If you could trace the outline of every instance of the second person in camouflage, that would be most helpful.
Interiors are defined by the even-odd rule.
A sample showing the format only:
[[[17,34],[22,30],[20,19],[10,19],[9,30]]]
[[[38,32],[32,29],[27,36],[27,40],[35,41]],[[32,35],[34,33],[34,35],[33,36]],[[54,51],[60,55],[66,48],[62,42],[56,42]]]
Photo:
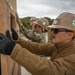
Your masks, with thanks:
[[[47,31],[48,31],[47,27],[49,24],[48,20],[45,18],[42,18],[38,19],[38,20],[34,22],[34,28],[31,30],[26,30],[25,29],[24,34],[26,37],[34,42],[40,42],[41,43],[48,42],[48,35]]]

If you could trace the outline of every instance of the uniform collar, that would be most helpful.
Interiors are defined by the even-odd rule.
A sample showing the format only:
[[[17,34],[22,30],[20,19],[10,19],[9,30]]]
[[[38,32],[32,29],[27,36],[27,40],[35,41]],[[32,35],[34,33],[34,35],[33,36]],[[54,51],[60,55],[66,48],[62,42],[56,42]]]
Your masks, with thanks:
[[[58,45],[55,44],[55,46],[57,49],[58,50],[62,50],[63,49],[72,47],[73,49],[74,45],[74,41],[71,41],[64,44]]]

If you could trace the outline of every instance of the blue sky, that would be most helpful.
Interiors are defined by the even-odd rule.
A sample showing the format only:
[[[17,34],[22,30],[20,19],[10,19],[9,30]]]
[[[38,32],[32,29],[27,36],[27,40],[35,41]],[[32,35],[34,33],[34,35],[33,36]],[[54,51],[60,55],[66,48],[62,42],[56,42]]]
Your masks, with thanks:
[[[60,13],[64,12],[68,12],[75,13],[75,0],[17,0],[17,10],[19,17],[22,17],[20,18],[30,16],[41,17],[45,17],[56,18]]]

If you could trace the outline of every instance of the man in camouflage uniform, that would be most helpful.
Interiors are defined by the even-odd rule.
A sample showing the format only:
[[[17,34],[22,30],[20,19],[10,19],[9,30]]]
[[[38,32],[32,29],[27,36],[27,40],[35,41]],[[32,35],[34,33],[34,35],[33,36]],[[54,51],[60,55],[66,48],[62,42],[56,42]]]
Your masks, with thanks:
[[[41,43],[48,42],[48,38],[47,29],[48,31],[47,27],[49,24],[48,20],[44,18],[42,18],[38,19],[35,23],[34,21],[34,28],[31,30],[24,30],[24,33],[23,33],[26,37],[34,42],[40,42]]]
[[[38,19],[35,17],[31,17],[29,21],[30,23],[30,25],[33,29],[34,25],[34,21],[35,23]]]

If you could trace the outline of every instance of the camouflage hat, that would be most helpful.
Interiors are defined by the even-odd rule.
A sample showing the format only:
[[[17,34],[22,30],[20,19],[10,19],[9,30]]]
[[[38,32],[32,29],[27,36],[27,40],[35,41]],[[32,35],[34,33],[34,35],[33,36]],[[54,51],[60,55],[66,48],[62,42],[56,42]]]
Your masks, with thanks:
[[[47,19],[45,18],[41,18],[39,19],[34,23],[36,24],[47,30],[48,30],[47,26],[49,26],[49,23]]]
[[[38,19],[35,17],[31,17],[29,21],[31,22],[32,21],[36,21]]]
[[[52,25],[48,26],[48,28],[64,28],[70,30],[74,32],[74,37],[75,35],[75,14],[66,12],[62,13],[54,20],[54,21]]]

